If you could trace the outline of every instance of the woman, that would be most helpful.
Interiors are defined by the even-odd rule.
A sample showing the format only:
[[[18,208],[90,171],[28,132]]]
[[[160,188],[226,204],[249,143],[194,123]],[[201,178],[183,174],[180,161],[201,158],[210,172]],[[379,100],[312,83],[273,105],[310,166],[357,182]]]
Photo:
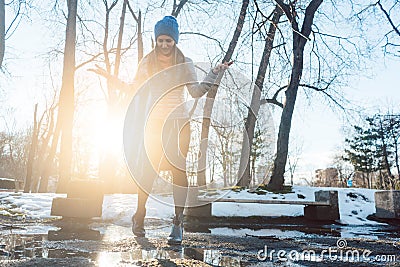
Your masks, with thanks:
[[[138,128],[141,123],[137,121],[145,118],[143,140],[147,160],[143,161],[143,156],[133,155],[127,157],[128,164],[138,186],[138,200],[136,212],[132,218],[132,230],[135,235],[140,237],[145,236],[144,221],[146,210],[145,206],[158,172],[162,170],[172,171],[175,212],[171,234],[168,238],[168,244],[178,244],[182,243],[183,227],[183,213],[187,195],[188,183],[186,172],[185,159],[188,151],[190,138],[189,113],[184,100],[184,90],[187,89],[192,97],[197,98],[203,96],[211,87],[215,81],[218,74],[228,68],[228,63],[219,64],[208,73],[203,82],[198,83],[193,63],[191,59],[184,56],[182,52],[176,46],[179,40],[179,33],[178,24],[175,18],[171,16],[166,16],[155,24],[154,30],[156,45],[154,49],[141,60],[133,83],[129,84],[129,95],[135,96],[128,110],[127,118],[125,123]],[[135,144],[129,145],[130,149],[137,144],[140,134],[129,133],[128,139],[136,139]],[[129,159],[137,160],[136,164],[130,164]],[[140,111],[141,118],[136,117]],[[150,110],[143,106],[151,106]],[[100,70],[95,71],[103,75]],[[145,164],[148,160],[151,164]],[[137,108],[141,104],[143,107]],[[125,147],[128,145],[124,142]],[[135,100],[138,104],[134,104]]]

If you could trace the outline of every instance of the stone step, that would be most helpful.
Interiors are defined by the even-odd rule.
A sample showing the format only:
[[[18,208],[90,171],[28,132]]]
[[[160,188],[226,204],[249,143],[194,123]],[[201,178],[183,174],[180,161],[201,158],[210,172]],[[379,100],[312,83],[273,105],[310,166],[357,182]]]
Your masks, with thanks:
[[[71,198],[54,198],[52,203],[51,214],[53,216],[60,216],[72,218],[86,218],[101,217],[102,213],[102,198],[100,202],[98,199]]]

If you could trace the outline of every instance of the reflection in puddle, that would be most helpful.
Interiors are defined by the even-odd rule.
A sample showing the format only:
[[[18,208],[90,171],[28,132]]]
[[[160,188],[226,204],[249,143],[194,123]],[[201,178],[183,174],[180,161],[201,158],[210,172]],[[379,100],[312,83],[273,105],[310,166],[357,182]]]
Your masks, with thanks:
[[[307,234],[304,233],[299,231],[286,231],[278,229],[261,229],[255,230],[246,228],[238,229],[234,229],[226,227],[222,227],[224,228],[215,228],[211,229],[211,234],[217,235],[238,236],[244,236],[248,235],[257,236],[265,236],[284,237],[288,238],[303,237]]]
[[[96,257],[95,253],[87,252],[83,251],[79,251],[67,249],[48,249],[47,251],[47,255],[43,255],[43,258],[66,258],[81,257],[91,259],[95,259]]]
[[[44,236],[40,235],[23,236],[19,235],[9,234],[11,235],[5,235],[0,238],[0,260],[7,260],[40,257],[47,253],[42,245]]]
[[[82,228],[77,231],[73,229],[62,228],[58,230],[48,230],[48,234],[15,234],[17,233],[3,234],[0,237],[0,260],[14,260],[34,258],[62,258],[81,257],[90,258],[91,253],[78,251],[69,250],[64,248],[60,249],[44,248],[44,243],[50,241],[75,240],[101,240],[101,235],[99,231],[86,228]]]
[[[245,236],[249,235],[251,236],[270,237],[282,239],[286,239],[306,237],[310,237],[314,236],[317,237],[326,236],[348,238],[360,238],[374,240],[385,239],[400,240],[400,226],[365,226],[361,227],[353,226],[327,225],[316,227],[303,227],[301,230],[294,227],[287,227],[283,226],[279,227],[270,227],[266,226],[262,229],[239,228],[225,227],[217,227],[209,229],[212,235],[239,236]]]
[[[60,230],[58,231],[50,231],[48,236],[43,234],[37,235],[27,235],[11,234],[0,236],[0,260],[15,260],[35,258],[49,258],[60,259],[80,257],[85,258],[97,263],[100,266],[113,266],[126,263],[138,263],[139,261],[162,260],[191,259],[201,261],[214,266],[219,266],[240,267],[240,258],[224,255],[223,251],[199,248],[181,247],[177,247],[170,249],[157,248],[148,250],[142,249],[137,249],[127,252],[90,252],[77,249],[59,248],[55,248],[49,247],[49,241],[63,240],[59,237],[71,237],[66,230]],[[91,234],[97,238],[97,231],[92,230],[85,234],[91,233],[87,237]],[[76,237],[74,234],[72,237]]]
[[[238,257],[233,257],[223,256],[220,250],[204,250],[204,258],[203,260],[204,262],[214,266],[225,266],[236,267],[240,267],[240,258]]]
[[[130,228],[126,227],[106,226],[97,228],[102,231],[90,229],[69,229],[49,230],[47,234],[37,234],[31,235],[10,233],[0,235],[0,260],[14,260],[36,258],[49,258],[60,259],[81,257],[94,262],[100,266],[112,266],[128,264],[140,264],[140,261],[165,260],[177,260],[181,259],[196,260],[215,266],[222,266],[237,267],[241,266],[241,257],[231,255],[229,251],[177,246],[161,248],[157,248],[157,243],[136,240],[139,246],[147,249],[136,249],[125,252],[113,252],[101,251],[91,252],[87,250],[76,248],[72,248],[66,243],[52,241],[69,240],[89,240],[116,241],[131,237]],[[378,227],[374,226],[360,227],[336,225],[312,226],[300,228],[281,224],[280,228],[267,226],[263,229],[235,229],[227,227],[213,228],[208,229],[212,234],[237,236],[250,235],[275,238],[305,238],[314,235],[318,237],[325,236],[336,236],[349,238],[360,237],[371,239],[399,239],[399,226]],[[303,260],[319,262],[320,258],[303,258]],[[153,234],[159,236],[161,231],[157,229]],[[314,244],[317,246],[322,244]]]
[[[117,263],[134,263],[140,261],[160,260],[191,259],[201,261],[214,266],[240,267],[240,257],[232,257],[224,255],[220,250],[211,250],[199,248],[181,248],[175,251],[163,249],[145,250],[140,249],[127,252],[99,252],[96,261],[99,266],[109,266],[114,265]]]
[[[78,231],[73,231],[66,229],[55,230],[49,230],[48,233],[48,240],[50,241],[71,240],[77,239],[82,240],[101,240],[102,238],[100,231],[89,229],[81,229]]]
[[[183,249],[178,251],[174,251],[162,249],[146,250],[139,249],[135,249],[135,250],[127,252],[99,252],[95,260],[99,266],[114,266],[118,263],[132,263],[140,261],[147,261],[155,259],[161,260],[172,259],[181,259],[185,258],[184,256]]]

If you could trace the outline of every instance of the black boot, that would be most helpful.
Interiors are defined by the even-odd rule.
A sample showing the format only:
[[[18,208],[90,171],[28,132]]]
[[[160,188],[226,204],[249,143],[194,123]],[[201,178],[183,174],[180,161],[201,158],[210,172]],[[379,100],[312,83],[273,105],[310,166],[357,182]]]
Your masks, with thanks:
[[[137,211],[132,218],[132,231],[135,236],[140,237],[145,237],[144,220],[146,212],[146,211],[145,209],[142,211]]]
[[[183,214],[178,214],[177,216],[176,214],[173,220],[173,224],[171,232],[168,238],[168,244],[173,245],[180,245],[182,241],[183,237]]]

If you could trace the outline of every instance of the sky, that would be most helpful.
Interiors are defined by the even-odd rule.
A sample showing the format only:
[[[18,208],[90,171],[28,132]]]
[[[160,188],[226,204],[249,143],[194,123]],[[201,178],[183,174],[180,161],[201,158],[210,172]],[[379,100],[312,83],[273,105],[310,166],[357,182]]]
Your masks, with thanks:
[[[0,78],[0,88],[7,91],[7,103],[1,103],[3,108],[7,106],[14,109],[15,119],[18,124],[30,125],[32,121],[32,113],[35,102],[42,98],[44,84],[52,81],[44,81],[48,69],[43,69],[43,51],[48,51],[54,44],[49,43],[44,35],[49,34],[40,23],[21,23],[17,31],[8,41],[6,49],[6,61],[7,67],[11,74],[12,78],[2,74]],[[343,126],[350,124],[339,110],[331,110],[323,101],[313,101],[310,106],[304,98],[299,97],[297,102],[292,125],[291,138],[294,144],[294,149],[299,148],[297,177],[309,177],[313,175],[315,169],[328,167],[335,152],[343,146],[344,139]],[[373,63],[368,66],[368,74],[353,77],[348,87],[342,88],[345,93],[355,106],[362,106],[371,114],[380,109],[385,111],[384,106],[390,106],[395,109],[400,100],[399,88],[400,82],[400,61],[382,57],[374,59]],[[0,123],[0,129],[4,129],[6,122],[2,119]],[[279,121],[274,121],[277,127]],[[8,124],[13,124],[9,120]]]
[[[352,119],[348,120],[340,110],[333,110],[326,106],[324,102],[314,103],[312,107],[302,108],[300,103],[296,103],[297,112],[293,121],[293,130],[291,138],[297,139],[302,146],[302,151],[299,161],[299,172],[303,175],[313,172],[316,168],[323,168],[327,167],[331,164],[331,160],[336,151],[340,151],[344,144],[344,140],[346,136],[343,129],[358,121]],[[381,58],[376,60],[376,64],[370,66],[373,75],[355,77],[349,87],[344,88],[349,100],[356,106],[363,106],[365,114],[373,114],[377,112],[385,112],[388,107],[395,111],[399,112],[398,105],[400,102],[400,95],[399,91],[400,87],[400,61],[385,59]]]

